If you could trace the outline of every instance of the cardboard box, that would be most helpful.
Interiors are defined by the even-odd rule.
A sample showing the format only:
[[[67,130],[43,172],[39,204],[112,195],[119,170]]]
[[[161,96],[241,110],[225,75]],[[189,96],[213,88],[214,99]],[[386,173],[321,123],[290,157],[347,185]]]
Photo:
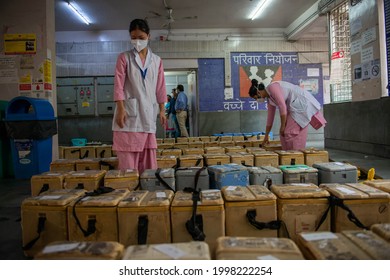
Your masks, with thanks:
[[[178,158],[178,166],[181,167],[202,167],[204,164],[204,159],[202,155],[183,155]]]
[[[56,241],[58,242],[53,242],[45,246],[42,251],[37,254],[33,259],[40,260],[121,260],[123,256],[124,249],[123,245],[117,242],[111,241],[103,241],[89,242],[85,241],[81,242],[77,241]]]
[[[104,177],[104,186],[109,187],[116,189],[124,189],[133,190],[138,186],[139,182],[139,175],[138,170],[132,169],[129,169],[125,170],[108,170]]]
[[[199,241],[205,241],[209,246],[211,255],[213,256],[215,251],[217,238],[225,235],[225,219],[224,202],[222,198],[220,190],[206,190],[200,192],[200,200],[197,206],[195,218],[194,222],[193,216],[193,194],[181,191],[176,192],[175,196],[172,202],[171,207],[172,237],[172,243],[193,241],[194,239],[191,233],[187,231],[186,224],[187,222],[191,227],[195,227],[193,223],[196,222],[196,226],[205,234],[205,240],[196,240]]]
[[[59,159],[51,162],[50,167],[50,171],[75,171],[76,169],[75,164],[75,160],[69,159]]]
[[[296,244],[291,240],[287,238],[257,237],[234,237],[226,236],[218,238],[217,242],[216,257],[217,260],[304,260],[303,256]]]
[[[277,237],[280,225],[277,221],[276,197],[267,187],[256,185],[251,185],[247,187],[233,186],[224,187],[221,189],[225,203],[226,231],[226,236],[266,237]]]
[[[107,158],[101,158],[100,161],[100,169],[103,170],[118,170],[119,162],[117,157],[111,157]]]
[[[279,165],[304,165],[304,156],[303,152],[299,151],[292,150],[286,151],[282,150],[278,150],[274,152],[279,155]]]
[[[173,191],[168,190],[158,191],[144,191],[133,191],[129,193],[119,202],[117,210],[118,216],[119,242],[127,247],[131,245],[149,244],[170,243],[171,239],[170,205],[174,195]]]
[[[184,149],[183,150],[183,155],[203,155],[204,153],[204,149],[202,148],[186,148]]]
[[[329,162],[329,155],[327,151],[314,148],[311,148],[307,149],[301,150],[304,154],[304,164],[309,166],[313,166],[314,163]]]
[[[65,175],[69,173],[65,171],[60,171],[52,172],[54,171],[50,171],[40,174],[31,176],[31,195],[34,196],[38,195],[45,191],[52,190],[63,189]]]
[[[24,252],[26,256],[33,256],[40,251],[48,244],[55,241],[60,241],[69,239],[68,238],[67,209],[68,205],[86,193],[82,190],[63,190],[53,190],[47,191],[38,196],[30,197],[23,200],[21,206],[21,216],[22,238]]]
[[[99,186],[103,186],[104,182],[104,177],[107,171],[103,170],[82,170],[84,171],[79,171],[69,172],[69,173],[65,175],[64,188],[69,189],[84,189],[88,191],[96,190]]]
[[[297,239],[296,243],[304,255],[306,259],[313,260],[371,260],[372,258],[366,253],[357,246],[341,233],[333,233],[329,231],[322,231],[320,232],[302,232],[297,234]]]
[[[76,146],[73,146],[69,147],[63,147],[64,157],[66,159],[77,159],[92,158],[96,158],[95,147],[93,146],[82,146],[84,147]]]
[[[121,189],[95,196],[87,196],[80,200],[71,203],[67,210],[68,214],[68,219],[69,241],[114,241],[118,242],[118,228],[117,205],[129,191]]]
[[[112,145],[100,145],[102,146],[97,146],[95,147],[96,157],[99,158],[108,158],[112,157]]]
[[[279,237],[288,237],[295,241],[298,233],[303,232],[307,232],[316,231],[317,227],[319,231],[329,231],[331,218],[327,211],[329,206],[328,197],[330,196],[329,192],[324,189],[320,188],[313,184],[285,184],[281,185],[271,185],[271,191],[277,195],[278,199],[277,198],[278,219],[284,223],[285,227],[281,227],[279,231]],[[324,215],[326,215],[326,217],[320,226],[320,222]]]
[[[357,246],[369,255],[375,260],[390,260],[390,243],[380,237],[371,231],[367,230],[352,230],[348,231],[344,231],[341,233],[349,239]]]
[[[166,149],[162,150],[161,155],[164,156],[175,156],[176,158],[182,155],[182,150],[180,149],[175,148],[171,149]]]
[[[209,260],[211,259],[209,247],[207,243],[202,241],[191,241],[189,242],[169,243],[161,244],[139,245],[130,246],[126,248],[124,255],[123,260]]]
[[[157,156],[157,164],[158,168],[166,169],[167,168],[175,168],[177,164],[177,157],[172,155],[167,155],[169,156]]]
[[[279,165],[279,157],[277,153],[273,152],[266,151],[264,152],[259,152],[255,151],[257,152],[253,152],[255,164],[255,166],[269,166],[278,167]]]
[[[332,231],[339,232],[346,230],[352,230],[361,229],[362,226],[368,229],[372,225],[378,223],[390,223],[390,194],[364,184],[356,183],[348,183],[346,184],[321,184],[320,187],[327,190],[330,193],[337,198],[337,203],[332,206]],[[356,224],[349,219],[350,215],[355,215]],[[341,204],[345,206],[340,206]]]
[[[100,159],[96,158],[83,158],[85,159],[81,159],[75,160],[76,170],[76,171],[89,170],[100,170]]]
[[[225,154],[210,154],[206,153],[204,156],[205,165],[207,166],[218,165],[229,164],[230,162],[230,156],[229,156]]]
[[[254,166],[254,155],[246,152],[233,152],[231,153],[227,153],[228,156],[230,156],[230,162],[233,163],[240,164],[246,166]]]
[[[390,223],[384,223],[380,224],[374,224],[370,227],[371,231],[378,235],[382,238],[386,240],[388,242],[390,242]]]
[[[204,149],[204,153],[207,154],[225,154],[225,148],[223,147],[205,147]]]

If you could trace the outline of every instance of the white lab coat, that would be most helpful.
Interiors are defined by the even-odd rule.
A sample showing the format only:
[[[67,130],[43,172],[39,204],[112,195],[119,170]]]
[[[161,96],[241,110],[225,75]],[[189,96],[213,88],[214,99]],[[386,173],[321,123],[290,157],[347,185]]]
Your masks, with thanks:
[[[283,93],[284,98],[286,102],[287,109],[291,116],[299,125],[302,128],[306,127],[310,123],[312,116],[316,114],[321,108],[320,104],[314,97],[314,96],[307,91],[296,85],[292,84],[282,81],[277,81],[274,83],[279,83]],[[278,106],[272,99],[272,93],[268,92],[267,87],[266,89],[267,93],[271,96],[267,101],[274,106]]]
[[[124,103],[127,114],[127,119],[123,128],[119,127],[115,120],[117,109],[115,108],[112,126],[113,131],[135,132],[156,133],[156,121],[159,110],[159,104],[157,103],[156,90],[159,68],[161,61],[160,57],[152,53],[151,49],[148,49],[146,60],[143,66],[138,53],[134,50],[126,52],[127,68],[127,76],[124,87],[125,95]],[[144,79],[141,70],[145,73],[147,71]]]

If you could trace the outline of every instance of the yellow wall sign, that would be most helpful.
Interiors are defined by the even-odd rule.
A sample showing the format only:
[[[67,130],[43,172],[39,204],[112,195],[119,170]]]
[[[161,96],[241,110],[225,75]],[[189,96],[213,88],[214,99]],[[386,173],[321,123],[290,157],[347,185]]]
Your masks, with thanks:
[[[9,55],[20,54],[35,54],[36,52],[36,34],[30,33],[28,34],[4,34],[4,53]]]

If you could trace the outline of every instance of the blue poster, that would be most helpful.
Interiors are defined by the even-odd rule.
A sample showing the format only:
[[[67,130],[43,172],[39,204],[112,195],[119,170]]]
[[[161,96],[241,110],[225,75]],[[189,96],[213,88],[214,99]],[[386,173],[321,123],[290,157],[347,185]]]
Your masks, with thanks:
[[[248,53],[231,53],[231,76],[232,88],[225,89],[224,59],[199,59],[199,104],[200,111],[225,111],[248,110],[267,110],[267,103],[259,103],[249,97],[248,92],[251,85],[251,80],[255,79],[267,86],[273,81],[278,81],[283,80],[300,86],[313,94],[318,101],[323,105],[322,74],[322,64],[299,64],[298,58],[298,54],[294,52],[279,53],[269,52],[252,52]]]

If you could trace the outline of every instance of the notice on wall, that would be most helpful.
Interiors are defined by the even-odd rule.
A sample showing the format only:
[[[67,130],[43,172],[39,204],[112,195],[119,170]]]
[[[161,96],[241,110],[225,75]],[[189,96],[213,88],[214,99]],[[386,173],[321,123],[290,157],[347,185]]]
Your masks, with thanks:
[[[362,49],[361,54],[361,61],[362,63],[372,61],[374,58],[374,51],[373,47],[368,47],[370,48],[366,48]]]
[[[351,55],[358,53],[362,52],[361,51],[361,39],[357,39],[357,40],[351,42]]]
[[[16,57],[14,56],[8,56],[0,55],[0,84],[17,83],[18,83],[18,73],[16,65]]]
[[[36,38],[36,34],[30,33],[28,34],[4,34],[4,54],[8,55],[23,54],[36,54],[36,47],[37,43]]]
[[[363,46],[367,44],[375,41],[376,39],[376,27],[373,27],[363,32],[362,37],[362,44]]]
[[[307,76],[310,77],[319,77],[320,73],[319,68],[308,68],[307,71]]]

